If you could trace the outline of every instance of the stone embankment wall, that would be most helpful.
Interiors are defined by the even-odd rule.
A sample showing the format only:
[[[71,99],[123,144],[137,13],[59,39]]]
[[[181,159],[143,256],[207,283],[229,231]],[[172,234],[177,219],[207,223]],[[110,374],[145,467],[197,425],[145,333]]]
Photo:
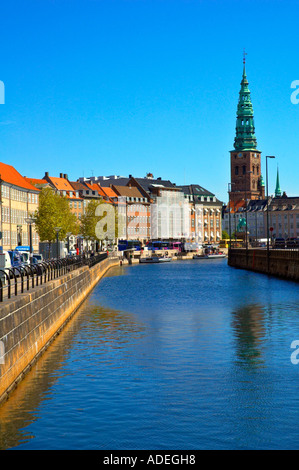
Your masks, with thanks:
[[[267,257],[267,250],[261,249],[236,249],[230,249],[228,259],[228,264],[233,267],[250,270],[262,273],[268,274],[295,281],[299,281],[299,250],[269,250],[269,264]],[[268,268],[268,263],[269,265],[269,271]]]
[[[64,276],[0,304],[0,402],[4,400],[21,379],[41,353],[45,350],[86,297],[110,267],[119,265],[119,259],[107,259],[91,268],[84,266]]]

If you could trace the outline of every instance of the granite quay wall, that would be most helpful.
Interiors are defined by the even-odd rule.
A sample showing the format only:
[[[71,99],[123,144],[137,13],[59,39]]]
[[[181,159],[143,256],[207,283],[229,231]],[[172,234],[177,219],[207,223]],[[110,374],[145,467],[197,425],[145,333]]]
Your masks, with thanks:
[[[268,261],[267,250],[263,249],[243,249],[233,249],[229,250],[228,259],[228,264],[233,267],[250,270],[257,272],[268,274],[295,281],[299,281],[299,250],[281,250],[273,249],[269,250],[269,259]]]
[[[119,265],[119,258],[108,258],[92,267],[84,266],[65,275],[0,304],[0,402],[7,398],[9,394],[16,386],[39,356],[49,345],[91,291],[110,267]]]

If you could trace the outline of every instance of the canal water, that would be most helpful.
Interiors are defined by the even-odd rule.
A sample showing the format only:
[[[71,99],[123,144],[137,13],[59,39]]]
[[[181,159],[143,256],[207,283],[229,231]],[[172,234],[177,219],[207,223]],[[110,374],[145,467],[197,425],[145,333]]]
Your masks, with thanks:
[[[111,450],[248,449],[299,449],[299,367],[296,363],[296,350],[291,347],[293,341],[299,340],[299,293],[298,284],[228,267],[226,260],[193,260],[154,265],[141,265],[111,269],[11,396],[0,408],[0,449],[107,449]]]

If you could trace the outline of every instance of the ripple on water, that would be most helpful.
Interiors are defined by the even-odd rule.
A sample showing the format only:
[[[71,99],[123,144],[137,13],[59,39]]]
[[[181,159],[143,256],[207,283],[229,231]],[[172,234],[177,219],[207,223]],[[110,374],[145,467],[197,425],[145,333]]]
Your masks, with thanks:
[[[299,337],[299,301],[298,284],[288,282],[253,273],[229,268],[225,260],[211,263],[190,262],[115,268],[102,280],[63,331],[0,410],[0,448],[49,449],[198,449],[294,448],[298,447],[296,424],[299,412],[298,383],[299,367],[290,362],[290,343]]]

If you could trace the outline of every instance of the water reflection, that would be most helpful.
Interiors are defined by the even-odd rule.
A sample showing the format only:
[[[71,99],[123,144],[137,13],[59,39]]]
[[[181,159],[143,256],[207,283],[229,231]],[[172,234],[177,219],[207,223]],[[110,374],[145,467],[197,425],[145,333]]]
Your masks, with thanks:
[[[144,328],[131,314],[90,304],[87,299],[60,334],[43,354],[11,395],[9,399],[0,406],[0,450],[12,448],[25,443],[36,437],[33,433],[26,429],[41,418],[40,407],[44,405],[47,400],[51,401],[54,397],[56,383],[64,376],[69,376],[73,373],[69,369],[69,364],[78,365],[84,356],[89,360],[90,369],[96,370],[95,364],[98,359],[94,351],[103,353],[115,349],[120,349],[127,341],[136,338],[144,332]],[[77,350],[77,355],[72,357],[73,350]]]
[[[231,324],[233,333],[236,343],[235,347],[236,351],[236,359],[242,366],[250,368],[259,368],[264,364],[263,351],[263,341],[266,333],[265,320],[265,312],[263,306],[258,304],[252,304],[243,306],[233,311]]]
[[[298,286],[252,273],[228,268],[225,260],[220,263],[169,263],[165,266],[154,265],[118,268],[109,271],[109,275],[104,278],[5,404],[0,409],[0,445],[2,449],[15,447],[31,449],[132,449],[259,448],[297,445],[296,416],[299,412],[297,386],[299,368],[290,363],[290,343],[299,330],[298,297]]]
[[[117,347],[121,344],[131,341],[145,331],[145,327],[131,314],[126,312],[116,310],[98,305],[89,304],[88,307],[89,322],[98,330],[98,338],[106,342],[113,344]]]

